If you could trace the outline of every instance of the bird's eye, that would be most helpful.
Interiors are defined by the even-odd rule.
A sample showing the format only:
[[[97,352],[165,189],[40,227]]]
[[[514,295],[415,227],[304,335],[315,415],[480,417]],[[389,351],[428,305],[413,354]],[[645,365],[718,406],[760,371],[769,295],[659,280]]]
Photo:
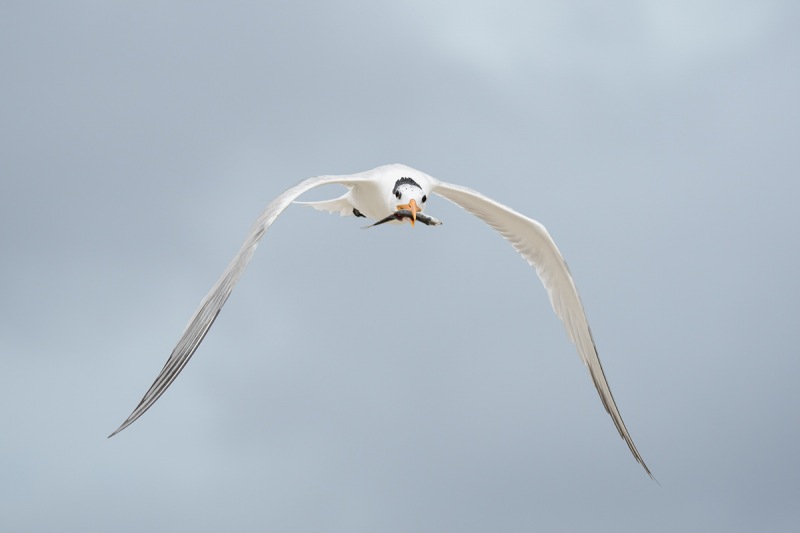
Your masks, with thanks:
[[[396,191],[395,194],[396,198],[399,200],[401,197],[401,195],[400,191]]]
[[[425,203],[427,199],[427,195],[424,195],[422,198],[422,202]]]

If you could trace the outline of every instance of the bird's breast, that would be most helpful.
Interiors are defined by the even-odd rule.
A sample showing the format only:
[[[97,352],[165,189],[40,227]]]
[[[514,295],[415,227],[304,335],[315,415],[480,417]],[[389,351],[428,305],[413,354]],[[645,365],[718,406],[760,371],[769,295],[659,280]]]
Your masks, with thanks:
[[[380,220],[395,211],[394,207],[390,205],[389,198],[390,195],[385,193],[377,184],[369,183],[364,183],[354,186],[350,193],[352,203],[354,208],[367,217],[376,220]]]

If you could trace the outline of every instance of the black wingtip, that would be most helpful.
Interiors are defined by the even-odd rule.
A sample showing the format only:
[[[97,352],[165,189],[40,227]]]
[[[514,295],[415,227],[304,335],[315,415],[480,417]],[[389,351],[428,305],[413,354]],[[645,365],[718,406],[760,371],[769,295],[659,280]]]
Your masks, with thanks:
[[[120,432],[128,426],[124,423],[122,425],[115,430],[110,434],[109,434],[107,438],[111,438]]]
[[[138,419],[138,417],[141,416],[141,412],[139,415],[140,416],[133,417],[133,414],[127,419],[115,430],[106,438],[111,438],[125,429]]]

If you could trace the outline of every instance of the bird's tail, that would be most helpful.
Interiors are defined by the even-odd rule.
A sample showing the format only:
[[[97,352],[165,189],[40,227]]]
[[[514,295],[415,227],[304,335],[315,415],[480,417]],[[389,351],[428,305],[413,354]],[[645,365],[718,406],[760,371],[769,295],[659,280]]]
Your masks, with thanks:
[[[326,211],[333,213],[337,212],[342,216],[352,216],[354,207],[350,201],[349,192],[338,198],[330,200],[307,202],[296,201],[293,203],[313,207],[314,209]]]

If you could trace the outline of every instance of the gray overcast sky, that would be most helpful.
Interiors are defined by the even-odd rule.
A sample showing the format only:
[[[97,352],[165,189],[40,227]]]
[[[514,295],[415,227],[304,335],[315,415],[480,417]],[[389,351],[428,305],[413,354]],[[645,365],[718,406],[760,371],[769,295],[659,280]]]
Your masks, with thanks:
[[[795,531],[800,517],[798,348],[798,140],[800,136],[800,8],[792,1],[650,1],[602,4],[579,2],[5,2],[0,9],[0,466],[0,528],[4,531],[80,531],[481,532],[492,531]],[[274,225],[202,347],[170,390],[141,420],[111,440],[104,438],[128,415],[160,369],[194,309],[234,254],[263,207],[282,190],[311,175],[356,172],[399,161],[444,180],[469,185],[547,225],[576,278],[615,398],[640,451],[663,486],[653,483],[635,462],[612,424],[532,269],[492,229],[437,197],[426,208],[445,225],[358,230],[363,221],[292,207]],[[424,304],[425,313],[396,307],[404,297]],[[318,200],[341,192],[332,187],[306,196]]]

